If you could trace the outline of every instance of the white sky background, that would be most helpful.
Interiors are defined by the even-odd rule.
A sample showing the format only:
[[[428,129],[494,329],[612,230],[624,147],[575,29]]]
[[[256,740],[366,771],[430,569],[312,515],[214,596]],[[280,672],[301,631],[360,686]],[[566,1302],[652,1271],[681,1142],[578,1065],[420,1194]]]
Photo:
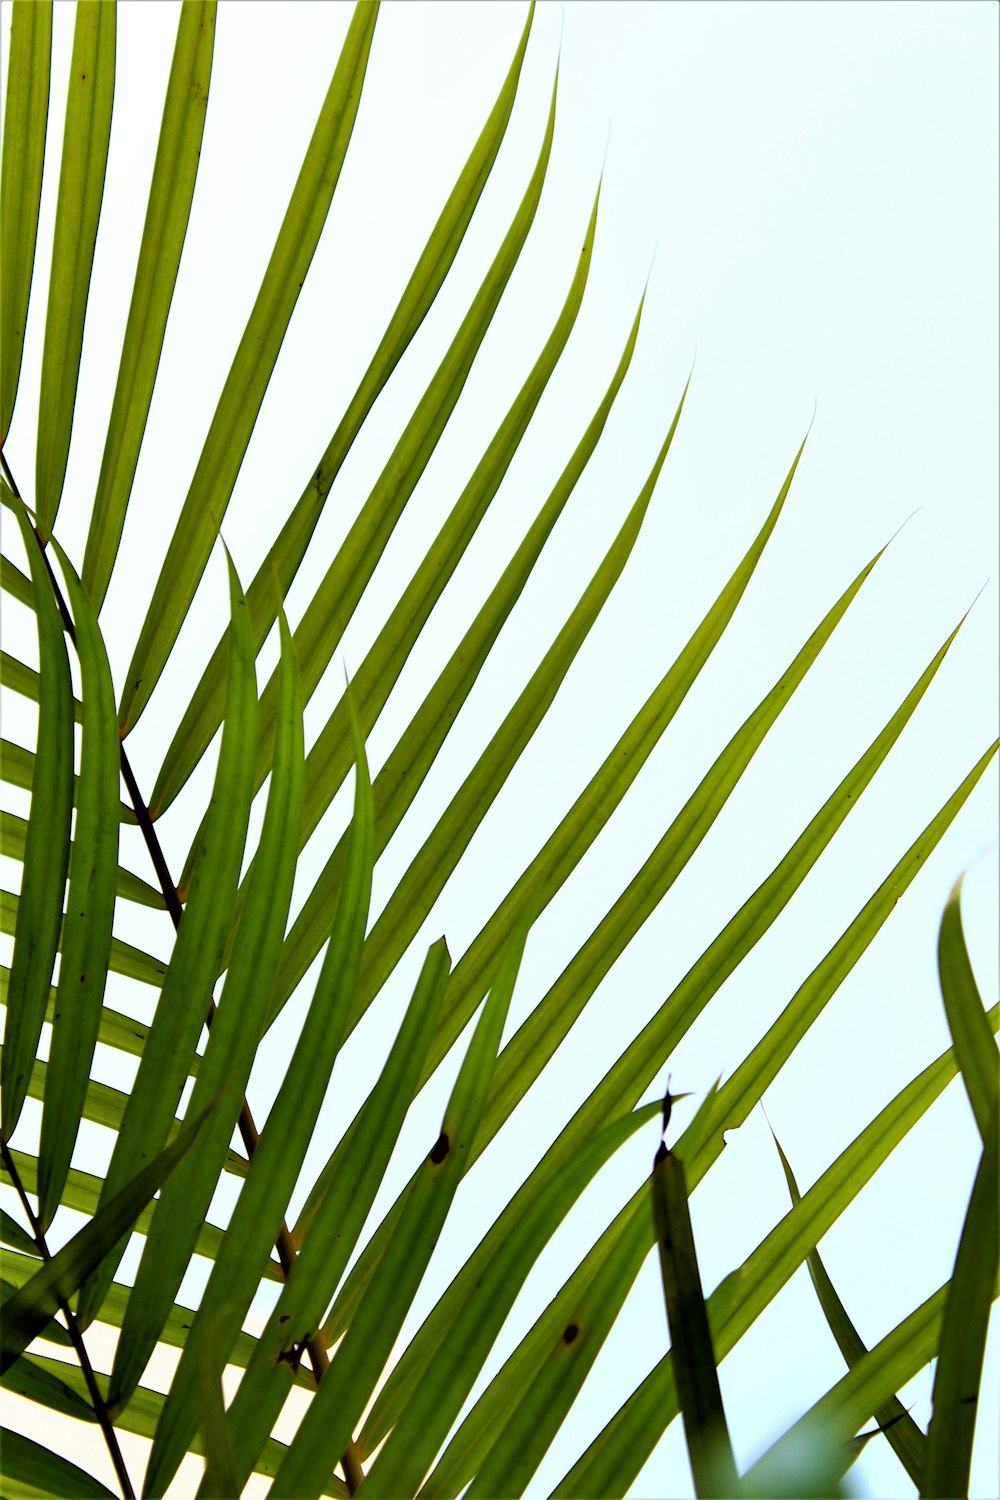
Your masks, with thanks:
[[[610,133],[593,269],[576,330],[519,454],[368,744],[375,773],[561,471],[609,381],[658,245],[635,359],[601,444],[433,772],[376,874],[375,913],[584,588],[647,474],[698,348],[689,400],[635,554],[552,709],[394,979],[351,1042],[346,1073],[368,1087],[428,942],[444,931],[456,960],[684,645],[760,526],[817,406],[816,420],[784,515],[727,636],[589,858],[535,927],[514,1001],[510,1035],[631,878],[714,758],[854,575],[913,512],[675,887],[598,991],[564,1052],[500,1138],[440,1247],[446,1267],[420,1297],[424,1312],[563,1122],[774,863],[879,731],[983,584],[987,586],[901,742],[783,917],[712,1003],[670,1063],[674,1088],[702,1091],[737,1065],[997,732],[997,9],[952,4],[592,4],[540,5],[508,138],[448,283],[344,467],[288,603],[295,624],[481,281],[536,160],[563,25],[558,120],[550,169],[536,223],[455,415],[306,718],[308,743],[396,597],[538,354],[567,290]],[[387,4],[379,20],[351,152],[223,527],[247,583],[331,435],[499,87],[524,20],[522,5]],[[201,175],[120,562],[102,620],[119,689],[149,593],[282,216],[350,15],[340,4],[227,4],[221,7]],[[996,770],[975,792],[887,926],[766,1097],[768,1113],[805,1190],[890,1098],[949,1043],[934,964],[938,918],[954,879],[967,865],[965,924],[986,1004],[997,999]],[[176,22],[174,5],[130,2],[120,10],[115,120],[70,467],[57,533],[79,567],[114,384]],[[971,1113],[956,1083],[821,1245],[827,1267],[864,1339],[875,1343],[949,1275],[978,1153]],[[723,1392],[741,1467],[844,1372],[803,1270],[723,1365]],[[706,1290],[740,1262],[788,1207],[782,1174],[758,1110],[693,1199]],[[650,1259],[572,1415],[536,1476],[531,1494],[546,1494],[663,1351],[666,1337],[657,1269]],[[173,663],[129,743],[140,784],[150,789],[183,701],[226,616],[225,568],[217,549]],[[550,1247],[526,1289],[522,1321],[486,1368],[489,1377],[647,1169],[655,1140],[644,1135],[609,1166]],[[54,174],[47,170],[33,312],[8,461],[29,498]],[[972,1494],[998,1493],[996,1347],[982,1397]],[[637,1497],[691,1493],[678,1422],[633,1487]],[[434,1133],[457,1057],[413,1112],[416,1135],[378,1207],[384,1210]],[[160,828],[177,872],[210,784],[211,756]],[[880,1439],[851,1472],[859,1494],[910,1494],[905,1473]],[[57,5],[49,164],[57,163],[73,11]],[[342,794],[309,848],[295,902],[303,899],[343,821]],[[360,1096],[330,1100],[317,1167]],[[164,927],[143,912],[131,940],[167,952]],[[279,1081],[275,1049],[254,1085],[258,1116]],[[926,1371],[903,1396],[926,1426],[932,1379]],[[76,1160],[93,1168],[107,1144],[91,1131]]]

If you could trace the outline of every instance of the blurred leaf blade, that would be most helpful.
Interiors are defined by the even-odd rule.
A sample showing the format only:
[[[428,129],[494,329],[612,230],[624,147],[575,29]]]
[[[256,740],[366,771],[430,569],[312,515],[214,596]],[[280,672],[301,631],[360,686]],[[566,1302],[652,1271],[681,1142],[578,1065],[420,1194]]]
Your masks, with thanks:
[[[222,1364],[218,1357],[218,1350],[210,1332],[201,1345],[199,1357],[199,1377],[201,1416],[200,1432],[206,1461],[203,1484],[208,1493],[214,1497],[238,1497],[241,1487],[237,1485],[221,1380]]]
[[[815,1432],[826,1432],[835,1440],[847,1442],[872,1412],[890,1393],[906,1384],[934,1357],[938,1349],[946,1300],[951,1283],[947,1283],[904,1319],[870,1351],[750,1468],[747,1477],[752,1480],[756,1471],[781,1452],[802,1444]],[[990,1301],[995,1300],[998,1290],[995,1281],[990,1290]]]

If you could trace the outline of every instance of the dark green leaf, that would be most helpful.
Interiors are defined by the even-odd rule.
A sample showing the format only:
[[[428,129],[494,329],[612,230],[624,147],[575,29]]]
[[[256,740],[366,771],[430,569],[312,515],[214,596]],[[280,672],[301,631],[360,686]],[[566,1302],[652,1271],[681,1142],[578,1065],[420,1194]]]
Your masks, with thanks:
[[[156,584],[126,678],[119,711],[122,737],[133,727],[155,687],[184,620],[218,534],[281,345],[326,220],[353,129],[378,8],[368,0],[356,4],[352,22],[259,291],[226,383]]]
[[[0,1377],[4,1389],[58,1413],[84,1421],[94,1422],[96,1418],[93,1407],[70,1387],[49,1370],[41,1366],[25,1353]]]
[[[661,1142],[652,1173],[652,1207],[673,1355],[673,1370],[696,1495],[716,1500],[741,1493],[721,1394],[690,1217],[683,1162]]]
[[[952,1278],[945,1298],[933,1395],[933,1409],[928,1431],[923,1475],[920,1490],[922,1499],[967,1495],[984,1354],[992,1304],[997,1292],[997,1277],[1000,1252],[1000,1120],[995,1108],[989,1125],[960,1240]]]

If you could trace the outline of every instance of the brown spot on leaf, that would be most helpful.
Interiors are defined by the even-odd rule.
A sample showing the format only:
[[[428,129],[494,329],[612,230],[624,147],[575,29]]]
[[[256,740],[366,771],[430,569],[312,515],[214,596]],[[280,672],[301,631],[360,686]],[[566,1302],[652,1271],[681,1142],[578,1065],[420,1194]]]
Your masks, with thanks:
[[[429,1160],[435,1164],[439,1164],[445,1160],[450,1148],[450,1143],[447,1134],[442,1132],[430,1153]]]

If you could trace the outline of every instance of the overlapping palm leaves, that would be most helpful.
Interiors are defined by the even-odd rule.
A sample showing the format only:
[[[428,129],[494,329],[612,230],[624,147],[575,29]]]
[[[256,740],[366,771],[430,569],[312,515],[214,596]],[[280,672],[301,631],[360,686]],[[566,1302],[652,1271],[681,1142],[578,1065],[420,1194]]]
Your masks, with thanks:
[[[445,281],[506,133],[532,24],[530,14],[502,89],[353,398],[258,572],[244,589],[230,563],[230,625],[184,704],[159,770],[134,770],[127,741],[168,662],[220,532],[260,406],[350,150],[378,7],[357,5],[277,240],[161,566],[117,704],[99,621],[131,496],[192,203],[210,85],[217,13],[209,0],[183,4],[119,372],[79,575],[57,537],[73,423],[114,96],[115,10],[108,0],[78,4],[49,284],[46,309],[34,483],[4,458],[5,535],[21,537],[28,571],[4,557],[2,589],[37,622],[39,669],[4,655],[4,686],[38,702],[35,746],[3,742],[2,779],[31,793],[31,817],[3,816],[3,852],[22,864],[21,886],[0,907],[14,956],[4,973],[3,1170],[19,1199],[4,1216],[4,1381],[10,1389],[103,1431],[124,1494],[134,1490],[115,1431],[153,1439],[142,1492],[160,1496],[189,1450],[207,1453],[204,1495],[238,1493],[252,1471],[274,1476],[274,1494],[520,1494],[533,1478],[656,1238],[645,1180],[472,1406],[467,1398],[540,1251],[598,1169],[661,1106],[641,1103],[693,1021],[787,905],[905,729],[955,638],[950,635],[871,746],[578,1109],[400,1354],[394,1347],[459,1185],[562,1044],[597,988],[696,851],[774,723],[877,563],[862,568],[724,749],[625,890],[504,1047],[500,1045],[527,935],[619,805],[727,629],[788,499],[801,449],[751,547],[605,761],[454,966],[444,942],[432,945],[377,1085],[310,1188],[294,1225],[286,1217],[341,1047],[405,954],[545,714],[634,549],[684,408],[683,391],[638,496],[616,496],[622,526],[570,615],[369,929],[372,870],[414,799],[600,440],[634,354],[641,305],[598,409],[502,575],[377,774],[370,778],[364,745],[414,644],[497,492],[568,342],[584,298],[599,208],[595,202],[563,305],[529,375],[399,599],[383,601],[384,628],[305,754],[303,713],[452,414],[533,224],[552,148],[555,95],[527,188],[483,282],[348,535],[293,630],[282,608],[347,453]],[[996,1121],[996,1054],[951,906],[942,937],[942,974],[956,1045],[902,1092],[798,1201],[751,1257],[706,1300],[716,1359],[725,1356],[960,1067],[984,1138],[984,1157],[955,1276],[983,1328],[995,1287]],[[0,441],[6,441],[18,391],[38,222],[50,77],[51,6],[14,0],[6,101],[0,246]],[[676,1148],[692,1192],[868,945],[991,763],[988,748],[734,1074],[705,1100]],[[855,1369],[822,1410],[844,1441],[941,1347],[934,1422],[920,1456],[925,1494],[961,1481],[972,1439],[965,1390],[979,1366],[956,1336],[943,1292],[872,1352],[844,1351]],[[676,1347],[646,1379],[558,1487],[566,1495],[623,1493],[677,1411]],[[437,1138],[377,1230],[363,1242],[365,1222],[400,1140],[408,1107],[480,1008]],[[261,1039],[326,947],[281,1089],[259,1130],[244,1096]],[[168,870],[155,828],[223,728],[211,796],[181,872]],[[5,1477],[24,1492],[107,1494],[64,1457],[16,1434],[4,1435]],[[298,856],[354,766],[351,822],[289,925]],[[166,907],[178,934],[167,964],[127,942],[130,902]],[[152,1023],[142,1025],[105,1004],[109,971],[160,992]],[[103,1178],[70,1165],[84,1118],[115,1133]],[[131,1089],[117,1090],[92,1078],[96,1043],[140,1060]],[[119,866],[119,827],[138,821],[152,862],[146,880]],[[166,1397],[141,1383],[149,1356],[164,1343],[182,1351]],[[95,1318],[121,1329],[111,1370],[92,1369],[86,1331]],[[289,1446],[269,1435],[293,1383],[312,1397]],[[65,1205],[90,1223],[52,1256],[45,1237]],[[276,1283],[272,1312],[258,1337],[243,1328],[261,1281]],[[277,623],[280,663],[258,700],[254,663]],[[175,1300],[193,1256],[209,1265],[197,1310]],[[227,1226],[205,1218],[222,1176],[241,1189]],[[133,1286],[115,1278],[130,1230],[143,1247]],[[27,1097],[41,1101],[40,1131],[13,1142]],[[227,1364],[247,1372],[227,1412],[218,1382]],[[268,780],[263,829],[248,848],[251,801]],[[62,1344],[58,1360],[32,1340]]]

